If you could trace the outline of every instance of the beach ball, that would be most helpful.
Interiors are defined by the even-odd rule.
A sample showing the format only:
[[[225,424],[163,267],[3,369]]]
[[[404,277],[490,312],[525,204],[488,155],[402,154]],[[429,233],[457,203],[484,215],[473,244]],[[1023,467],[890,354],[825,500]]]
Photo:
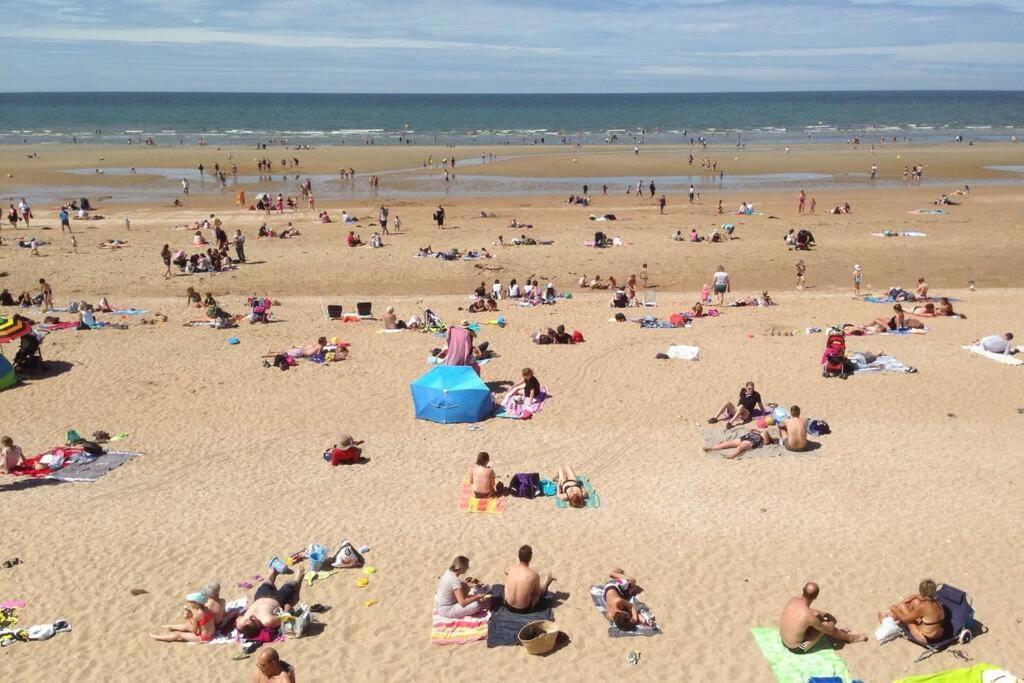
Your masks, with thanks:
[[[776,419],[772,416],[767,416],[764,420],[765,424],[768,426],[774,426],[776,423]]]
[[[781,406],[777,406],[773,411],[772,416],[776,422],[782,422],[788,419],[789,415],[787,410]]]

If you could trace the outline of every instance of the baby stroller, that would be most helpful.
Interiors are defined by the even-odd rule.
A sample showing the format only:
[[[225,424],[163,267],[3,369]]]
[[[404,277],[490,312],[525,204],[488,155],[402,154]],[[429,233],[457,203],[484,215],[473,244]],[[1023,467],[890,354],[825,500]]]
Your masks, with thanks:
[[[30,372],[43,368],[43,360],[40,349],[41,345],[41,340],[35,333],[30,333],[20,337],[20,347],[15,356],[13,366],[17,371]]]
[[[969,642],[974,635],[972,630],[975,626],[974,611],[969,598],[965,591],[942,583],[936,593],[936,599],[943,608],[944,614],[942,635],[934,642],[928,643],[917,640],[904,625],[901,631],[900,636],[926,649],[914,662],[919,662],[937,653],[945,650],[955,643],[963,645]]]
[[[821,360],[822,366],[822,376],[826,378],[838,376],[844,380],[848,375],[848,362],[845,355],[846,351],[845,335],[843,331],[833,327],[829,332],[824,353]]]
[[[271,300],[267,298],[252,297],[247,300],[251,310],[250,315],[250,323],[269,323],[270,319],[270,311],[272,304]]]

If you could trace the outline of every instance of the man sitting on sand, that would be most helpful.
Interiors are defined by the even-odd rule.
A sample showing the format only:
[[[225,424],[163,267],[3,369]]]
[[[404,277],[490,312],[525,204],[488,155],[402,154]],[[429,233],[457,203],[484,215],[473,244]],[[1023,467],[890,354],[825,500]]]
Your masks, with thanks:
[[[268,646],[260,649],[256,657],[256,666],[251,679],[251,683],[295,683],[295,670],[291,665],[281,659],[275,648]]]
[[[504,602],[509,611],[520,613],[528,613],[536,611],[542,598],[547,592],[550,585],[556,580],[549,572],[542,585],[538,572],[529,566],[532,559],[532,547],[524,544],[518,551],[518,562],[506,568],[505,573],[506,577],[504,597]]]
[[[281,611],[287,611],[298,602],[302,579],[305,573],[305,566],[300,566],[294,580],[284,583],[279,589],[275,584],[279,573],[294,573],[278,558],[274,558],[270,564],[270,573],[267,580],[256,589],[253,602],[237,619],[235,625],[242,636],[248,640],[255,639],[264,628],[275,632],[281,625]]]
[[[792,405],[789,411],[790,417],[778,426],[782,445],[788,450],[794,452],[800,452],[806,450],[808,445],[807,434],[807,420],[801,417],[801,411],[798,405]]]
[[[748,432],[737,438],[723,440],[711,446],[706,446],[703,448],[704,452],[733,449],[734,451],[724,456],[727,459],[734,459],[746,452],[757,448],[763,445],[777,442],[767,429],[756,429]]]
[[[477,457],[475,465],[471,469],[468,478],[472,486],[473,495],[477,498],[482,498],[495,497],[499,495],[498,490],[498,485],[495,474],[489,465],[489,454],[485,452],[480,452]]]
[[[809,582],[803,586],[802,595],[789,599],[782,612],[779,623],[780,636],[785,647],[795,654],[803,654],[811,651],[822,637],[826,636],[833,641],[847,644],[861,642],[865,642],[868,637],[864,634],[852,634],[845,630],[837,628],[835,618],[830,614],[813,609],[810,605],[818,597],[819,589],[817,583]]]

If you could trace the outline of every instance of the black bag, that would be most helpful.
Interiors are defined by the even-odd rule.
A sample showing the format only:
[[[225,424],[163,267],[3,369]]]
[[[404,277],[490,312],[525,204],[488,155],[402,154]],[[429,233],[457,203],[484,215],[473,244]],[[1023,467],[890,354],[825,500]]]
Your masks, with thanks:
[[[532,499],[541,493],[540,481],[540,477],[538,473],[517,473],[512,478],[509,485],[511,495],[515,497],[522,497]]]
[[[100,444],[90,441],[83,441],[78,444],[87,454],[94,456],[100,456],[105,454],[106,452]]]

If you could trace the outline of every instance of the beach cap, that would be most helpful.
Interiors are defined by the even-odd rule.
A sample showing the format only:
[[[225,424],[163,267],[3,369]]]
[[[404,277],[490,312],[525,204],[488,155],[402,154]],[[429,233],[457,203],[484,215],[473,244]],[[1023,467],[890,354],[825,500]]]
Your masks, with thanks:
[[[470,322],[466,319],[465,319],[461,321],[460,322],[458,326],[460,327],[467,328],[470,326]]]
[[[856,271],[860,271],[861,269],[861,268],[860,264],[855,264],[854,268]]]
[[[342,448],[350,448],[353,444],[353,440],[351,436],[346,434],[341,436],[340,440],[338,445]]]
[[[208,597],[205,593],[200,591],[196,591],[185,596],[185,600],[188,602],[191,602],[202,605],[207,601]]]

